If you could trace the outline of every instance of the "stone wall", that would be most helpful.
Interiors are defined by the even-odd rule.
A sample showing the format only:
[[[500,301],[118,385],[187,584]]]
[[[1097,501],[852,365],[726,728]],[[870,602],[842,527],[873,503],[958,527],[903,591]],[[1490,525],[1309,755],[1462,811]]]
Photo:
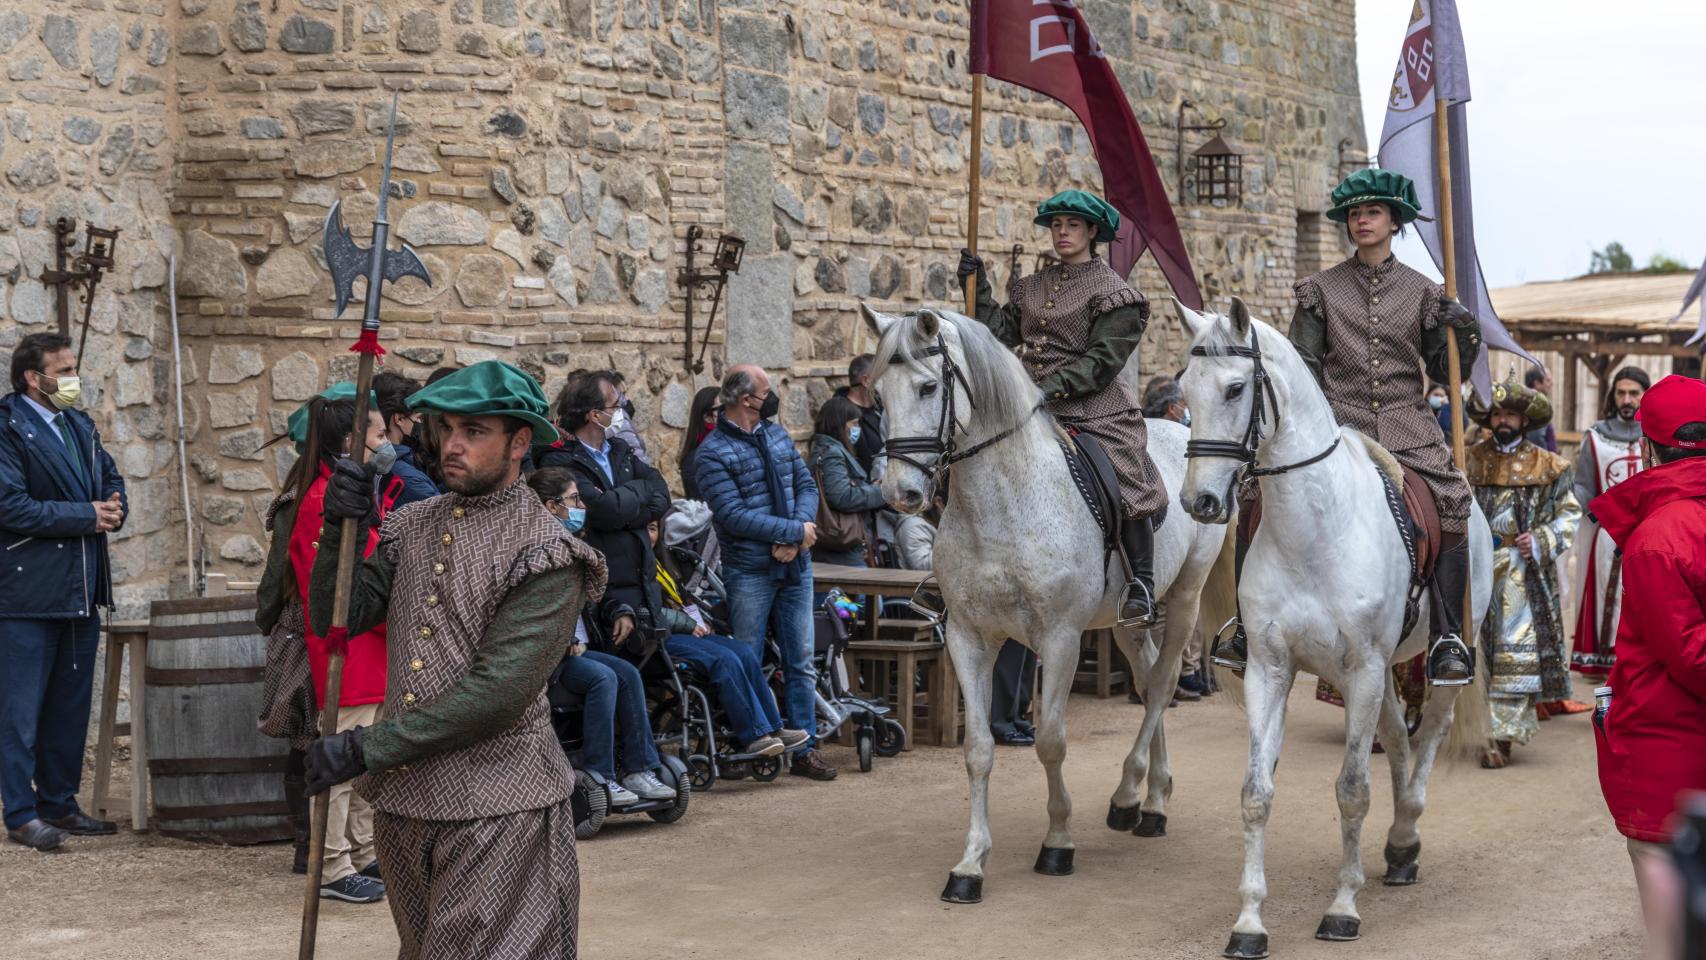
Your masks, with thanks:
[[[259,447],[305,397],[352,371],[356,312],[335,319],[318,239],[329,205],[341,197],[347,226],[365,244],[376,204],[385,117],[393,91],[403,95],[390,217],[395,234],[419,248],[435,283],[408,280],[385,291],[388,364],[410,375],[500,356],[531,370],[553,394],[570,368],[612,365],[628,374],[641,425],[666,462],[678,443],[692,390],[719,377],[724,362],[760,362],[777,373],[785,424],[802,433],[853,355],[872,345],[856,313],[861,297],[886,308],[953,301],[952,268],[964,239],[970,96],[964,0],[403,0],[187,0],[151,17],[171,34],[157,57],[151,33],[130,45],[129,18],[84,12],[102,0],[77,7],[85,39],[112,16],[125,62],[156,60],[154,107],[169,106],[170,183],[162,182],[183,250],[178,286],[189,369],[204,376],[191,391],[191,480],[209,567],[255,574],[265,539],[258,520],[292,454]],[[1341,139],[1362,148],[1350,0],[1082,0],[1126,89],[1170,187],[1176,184],[1173,124],[1182,97],[1196,102],[1245,156],[1244,200],[1237,207],[1178,206],[1195,267],[1212,302],[1237,293],[1274,320],[1289,316],[1291,281],[1339,256],[1339,237],[1316,215],[1335,180]],[[1015,243],[1027,272],[1045,240],[1029,216],[1037,201],[1066,186],[1096,187],[1099,171],[1080,128],[1065,110],[1004,84],[985,94],[983,245],[1002,285]],[[688,229],[745,237],[746,260],[724,296],[703,374],[682,370],[680,268]],[[1182,332],[1161,307],[1138,364],[1146,371],[1178,367]],[[1167,290],[1147,260],[1133,279],[1162,305]],[[174,464],[139,458],[137,479],[170,480]],[[158,354],[168,345],[153,317],[141,339]],[[33,82],[11,84],[12,98],[60,88]],[[66,167],[75,151],[57,140],[48,157]],[[8,172],[26,151],[9,142],[0,157]],[[34,46],[40,16],[21,37]]]

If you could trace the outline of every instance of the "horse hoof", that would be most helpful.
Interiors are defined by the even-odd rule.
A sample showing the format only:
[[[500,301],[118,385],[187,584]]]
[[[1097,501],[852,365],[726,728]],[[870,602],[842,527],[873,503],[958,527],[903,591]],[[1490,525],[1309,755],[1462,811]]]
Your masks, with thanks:
[[[1136,825],[1133,831],[1136,836],[1150,838],[1165,837],[1166,831],[1167,815],[1144,811],[1141,816],[1140,822]]]
[[[1233,932],[1227,946],[1223,952],[1223,956],[1235,960],[1260,960],[1269,956],[1268,937],[1266,933],[1245,933]]]
[[[1040,851],[1033,869],[1038,873],[1051,876],[1068,876],[1074,872],[1073,862],[1074,848],[1050,848],[1044,845]]]
[[[1136,806],[1125,808],[1110,802],[1106,823],[1111,830],[1122,832],[1134,831],[1139,824],[1140,808]]]
[[[965,876],[950,874],[950,878],[941,896],[942,900],[949,903],[968,904],[980,903],[982,899],[981,891],[983,878],[979,876]]]
[[[1316,939],[1327,941],[1343,942],[1354,941],[1360,938],[1360,919],[1355,917],[1328,915],[1323,917],[1315,935]]]
[[[1409,847],[1399,848],[1387,843],[1384,853],[1388,868],[1383,880],[1384,884],[1390,886],[1401,886],[1412,885],[1418,882],[1420,842]]]

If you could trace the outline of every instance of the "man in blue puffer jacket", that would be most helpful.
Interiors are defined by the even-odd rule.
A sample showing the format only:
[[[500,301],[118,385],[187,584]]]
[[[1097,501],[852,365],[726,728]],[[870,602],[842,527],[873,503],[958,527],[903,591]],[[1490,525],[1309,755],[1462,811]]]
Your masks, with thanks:
[[[711,508],[719,541],[734,637],[756,646],[760,657],[768,626],[774,626],[783,661],[788,727],[809,731],[815,730],[815,675],[813,655],[811,548],[816,539],[818,489],[787,431],[771,421],[780,404],[764,369],[744,364],[729,369],[721,387],[722,416],[698,449],[694,475],[700,492]],[[815,752],[815,738],[807,749],[793,756],[792,773],[818,780],[834,779],[836,771]]]
[[[0,795],[9,840],[44,851],[58,847],[68,835],[112,834],[116,825],[84,815],[77,803],[100,633],[97,606],[113,606],[106,534],[121,528],[128,510],[122,476],[103,447],[90,417],[74,408],[80,395],[77,361],[68,338],[42,332],[23,337],[12,356],[10,374],[14,392],[0,398]]]

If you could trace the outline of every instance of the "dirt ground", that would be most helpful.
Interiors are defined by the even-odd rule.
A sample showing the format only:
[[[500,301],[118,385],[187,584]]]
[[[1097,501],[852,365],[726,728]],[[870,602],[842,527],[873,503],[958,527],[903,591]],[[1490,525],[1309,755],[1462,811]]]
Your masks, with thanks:
[[[1062,879],[1030,871],[1046,823],[1042,769],[1029,749],[1000,749],[990,795],[994,841],[982,905],[950,907],[937,899],[948,870],[960,855],[966,823],[966,782],[959,750],[919,748],[861,775],[844,748],[827,751],[844,772],[836,782],[724,783],[694,801],[688,816],[674,827],[620,817],[582,847],[581,956],[595,960],[660,957],[745,958],[1209,958],[1218,956],[1237,911],[1241,851],[1238,794],[1246,752],[1243,717],[1222,698],[1176,707],[1167,716],[1176,780],[1167,838],[1143,839],[1107,830],[1102,817],[1142,708],[1079,696],[1071,703],[1067,779],[1076,803],[1077,873]],[[1341,711],[1311,699],[1313,683],[1297,684],[1269,835],[1267,919],[1275,958],[1473,958],[1477,960],[1591,960],[1639,956],[1639,936],[1630,863],[1599,797],[1588,717],[1552,720],[1508,770],[1440,770],[1429,787],[1420,885],[1405,889],[1370,884],[1360,899],[1364,937],[1358,944],[1326,944],[1311,938],[1333,890],[1340,841],[1332,786],[1342,751]],[[53,856],[0,843],[0,889],[7,893],[0,956],[40,958],[282,958],[295,955],[301,888],[286,847],[217,848],[128,833],[114,839],[77,839]],[[386,907],[324,904],[319,957],[375,958],[395,955],[395,937]],[[1364,830],[1363,863],[1378,878],[1391,804],[1384,759],[1376,758],[1373,807]]]

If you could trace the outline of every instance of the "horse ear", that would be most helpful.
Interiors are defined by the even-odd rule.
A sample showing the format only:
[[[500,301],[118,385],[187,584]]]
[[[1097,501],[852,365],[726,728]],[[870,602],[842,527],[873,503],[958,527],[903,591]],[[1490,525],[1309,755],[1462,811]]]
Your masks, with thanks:
[[[926,309],[919,312],[918,317],[919,322],[918,329],[924,339],[934,339],[939,335],[942,321],[939,315],[933,310]]]
[[[1252,319],[1249,309],[1243,300],[1237,296],[1232,296],[1230,316],[1235,332],[1241,337],[1248,335],[1251,325]]]
[[[861,300],[860,305],[861,312],[870,328],[879,338],[898,321],[898,317],[873,310],[868,304]]]
[[[1185,305],[1176,298],[1172,298],[1176,313],[1182,324],[1193,339],[1199,334],[1204,324],[1205,318]]]

